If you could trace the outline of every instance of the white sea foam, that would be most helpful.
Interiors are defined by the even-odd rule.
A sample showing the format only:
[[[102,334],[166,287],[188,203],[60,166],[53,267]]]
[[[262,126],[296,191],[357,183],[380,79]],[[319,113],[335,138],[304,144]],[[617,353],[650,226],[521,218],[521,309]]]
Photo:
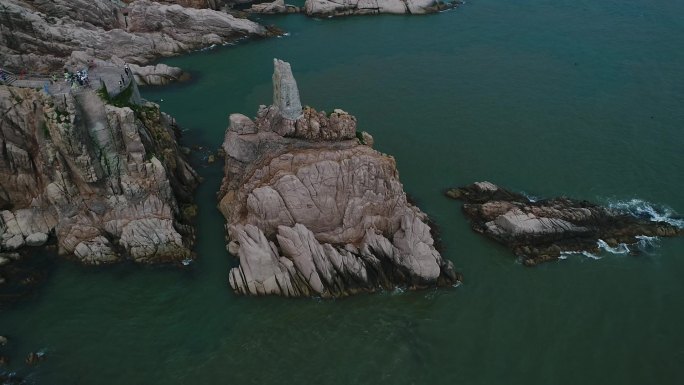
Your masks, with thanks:
[[[613,247],[609,246],[606,242],[600,239],[599,239],[597,243],[598,247],[610,253],[615,254],[626,254],[630,252],[630,250],[628,246],[624,243],[620,243],[616,246],[618,247]]]
[[[678,218],[676,212],[670,208],[665,206],[655,205],[639,199],[630,199],[632,200],[610,202],[608,206],[612,209],[626,212],[638,218],[645,218],[654,222],[664,222],[680,228],[684,228],[684,218]]]
[[[596,260],[600,260],[602,257],[596,255],[586,251],[565,251],[560,253],[560,257],[559,258],[560,260],[564,260],[573,255],[581,255],[590,259]]]
[[[541,198],[537,196],[531,195],[523,191],[520,193],[531,202],[534,203],[534,202],[538,202]]]
[[[187,258],[189,259],[183,259],[181,263],[185,266],[187,266],[191,264],[192,260],[192,259]]]
[[[637,240],[638,238],[637,246],[639,250],[647,254],[653,252],[656,248],[660,246],[658,237],[645,236],[636,236]]]

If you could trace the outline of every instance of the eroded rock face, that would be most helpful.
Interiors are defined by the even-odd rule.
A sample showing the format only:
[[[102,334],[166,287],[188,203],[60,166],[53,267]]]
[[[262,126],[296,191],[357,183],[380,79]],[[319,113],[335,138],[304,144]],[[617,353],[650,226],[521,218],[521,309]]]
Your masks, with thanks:
[[[398,286],[415,288],[456,283],[458,278],[450,261],[444,260],[435,248],[425,214],[408,202],[399,179],[394,159],[360,143],[356,136],[356,119],[340,109],[328,115],[308,107],[298,109],[291,106],[301,106],[289,64],[275,59],[274,88],[274,105],[261,107],[254,121],[241,114],[232,114],[223,146],[226,155],[225,175],[219,197],[219,208],[226,218],[230,252],[239,258],[241,264],[230,271],[229,280],[234,291],[245,295],[320,296],[340,296]]]
[[[455,7],[463,3],[458,0],[449,0],[445,1],[437,0],[306,0],[304,8],[307,15],[320,17],[377,14],[385,13],[394,14],[422,14],[438,12],[438,11]]]
[[[501,188],[489,182],[478,182],[468,186],[449,190],[445,194],[454,199],[464,200],[463,211],[470,220],[474,230],[506,245],[529,266],[560,258],[562,253],[581,252],[597,253],[602,242],[611,247],[625,246],[637,244],[640,236],[670,237],[684,234],[682,228],[674,224],[635,216],[625,211],[608,208],[585,201],[580,201],[563,198],[533,201],[524,196]]]
[[[293,13],[297,13],[301,11],[298,7],[292,5],[286,4],[284,0],[274,0],[276,1],[254,4],[245,11],[249,13],[264,14],[274,14]]]
[[[159,0],[158,3],[171,4],[176,4],[180,5],[184,7],[201,8],[205,8],[218,9],[222,3],[228,3],[224,0]],[[131,3],[136,0],[124,0],[125,3]]]
[[[61,254],[72,255],[86,263],[96,264],[113,262],[125,257],[140,262],[166,262],[179,261],[191,257],[190,247],[194,238],[192,229],[183,217],[179,206],[190,201],[198,176],[181,156],[176,143],[176,129],[170,117],[160,112],[158,106],[151,103],[121,107],[106,104],[93,89],[85,89],[52,97],[31,89],[0,86],[0,149],[0,192],[0,251],[11,251],[27,246],[45,245],[49,237],[55,236]]]
[[[264,36],[268,33],[262,26],[246,19],[240,19],[223,12],[206,9],[185,8],[180,5],[161,4],[145,0],[138,0],[123,8],[120,3],[108,0],[53,0],[49,1],[7,0],[0,3],[0,67],[18,71],[23,69],[33,72],[40,72],[60,70],[63,64],[73,51],[85,51],[91,56],[106,60],[116,56],[128,62],[140,65],[145,64],[161,56],[171,56],[214,44],[221,44],[249,36]]]

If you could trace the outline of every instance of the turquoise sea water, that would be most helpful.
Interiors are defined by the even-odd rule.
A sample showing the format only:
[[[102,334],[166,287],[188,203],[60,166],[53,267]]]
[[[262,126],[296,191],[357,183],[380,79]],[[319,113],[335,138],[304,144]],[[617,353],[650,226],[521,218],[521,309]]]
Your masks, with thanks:
[[[230,112],[254,115],[259,105],[271,102],[272,58],[291,61],[304,103],[329,111],[336,106],[357,115],[360,127],[374,135],[377,149],[395,156],[405,188],[439,225],[445,250],[466,279],[459,288],[413,292],[388,292],[333,301],[235,297],[227,285],[227,270],[236,263],[224,249],[222,219],[214,204],[222,172],[220,163],[208,167],[198,151],[194,159],[205,180],[199,190],[198,259],[188,270],[127,266],[102,269],[86,268],[62,262],[36,296],[0,314],[0,332],[11,337],[12,368],[41,384],[626,384],[684,384],[684,238],[662,240],[652,256],[604,255],[600,261],[578,256],[528,269],[519,264],[506,249],[471,232],[458,203],[442,197],[443,188],[484,180],[539,196],[565,195],[607,203],[638,198],[684,212],[684,3],[668,1],[473,0],[457,10],[424,17],[382,16],[316,20],[297,15],[262,18],[291,32],[288,37],[248,42],[164,61],[192,71],[192,83],[142,91],[145,97],[158,103],[186,129],[183,144],[219,148]],[[49,358],[28,372],[21,362],[29,351],[45,349]]]

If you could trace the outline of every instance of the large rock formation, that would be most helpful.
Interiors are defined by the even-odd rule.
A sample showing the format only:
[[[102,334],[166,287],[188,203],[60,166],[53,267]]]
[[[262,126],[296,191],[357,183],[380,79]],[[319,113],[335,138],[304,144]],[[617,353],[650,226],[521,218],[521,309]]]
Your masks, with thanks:
[[[400,286],[414,288],[455,283],[459,279],[450,261],[444,260],[435,247],[426,215],[408,202],[399,180],[394,159],[374,150],[357,139],[356,119],[340,109],[329,115],[301,105],[297,87],[288,63],[275,60],[273,106],[261,106],[255,122],[241,114],[232,114],[223,146],[226,155],[225,176],[219,196],[219,208],[226,218],[230,252],[239,258],[240,264],[229,273],[230,286],[238,293],[249,295],[316,296],[331,297]]]
[[[678,224],[684,225],[684,221],[664,221],[662,217],[635,216],[630,212],[597,205],[590,202],[561,198],[533,201],[522,195],[508,191],[488,182],[479,182],[468,186],[447,190],[447,196],[465,201],[463,211],[470,220],[474,230],[506,245],[529,266],[560,258],[564,253],[599,252],[600,246],[629,251],[628,245],[635,245],[644,237],[670,237],[684,234],[684,230]]]
[[[251,21],[234,17],[226,13],[207,9],[184,8],[180,5],[161,4],[147,0],[138,0],[127,6],[119,1],[101,0],[4,0],[0,5],[0,66],[18,71],[24,68],[30,72],[42,72],[58,70],[71,55],[73,51],[85,51],[93,57],[108,60],[113,56],[138,65],[145,64],[161,56],[171,56],[214,44],[221,44],[249,36],[265,36],[267,32],[265,28]]]
[[[51,96],[33,89],[0,86],[0,246],[0,252],[16,250],[24,246],[39,246],[45,244],[49,237],[56,237],[60,254],[73,255],[85,263],[98,264],[129,258],[139,262],[161,262],[180,261],[191,257],[190,247],[194,240],[193,232],[181,210],[181,204],[190,202],[198,178],[180,154],[176,142],[176,128],[172,118],[160,112],[159,107],[153,103],[135,104],[139,99],[133,82],[129,87],[113,98],[88,88]]]
[[[455,7],[462,3],[460,0],[351,0],[306,0],[304,9],[307,15],[321,17],[378,14],[382,13],[397,14],[422,14],[439,12],[439,11]]]

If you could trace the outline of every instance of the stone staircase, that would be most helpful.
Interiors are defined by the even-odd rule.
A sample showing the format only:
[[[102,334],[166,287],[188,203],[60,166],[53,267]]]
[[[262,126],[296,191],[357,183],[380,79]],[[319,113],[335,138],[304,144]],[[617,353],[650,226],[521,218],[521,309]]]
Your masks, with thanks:
[[[0,79],[0,84],[8,85],[12,85],[14,82],[18,80],[18,79],[17,75],[14,74],[5,70],[3,70],[5,75],[5,80]]]

